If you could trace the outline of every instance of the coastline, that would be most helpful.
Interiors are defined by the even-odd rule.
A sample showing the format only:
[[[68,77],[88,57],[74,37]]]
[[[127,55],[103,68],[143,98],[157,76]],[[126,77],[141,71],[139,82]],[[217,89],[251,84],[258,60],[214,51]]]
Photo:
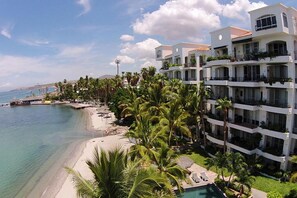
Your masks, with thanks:
[[[31,195],[38,195],[38,197],[48,198],[51,197],[76,197],[76,191],[72,183],[72,177],[65,171],[64,167],[66,166],[71,167],[80,172],[85,178],[91,179],[91,174],[85,162],[88,159],[92,159],[93,153],[93,149],[96,147],[107,149],[110,149],[116,146],[120,146],[125,147],[130,145],[129,141],[121,135],[129,128],[125,127],[120,127],[115,125],[114,122],[116,120],[112,112],[110,112],[106,106],[104,106],[99,108],[91,107],[86,108],[82,110],[85,115],[85,120],[84,120],[87,131],[93,134],[93,138],[74,143],[68,148],[54,165],[55,167],[51,167],[52,171],[48,171],[45,176],[50,174],[52,178],[45,186],[43,182],[39,182],[30,193],[28,197],[32,197]],[[122,133],[115,135],[109,135],[114,131]],[[100,112],[105,113],[100,115],[99,116]]]

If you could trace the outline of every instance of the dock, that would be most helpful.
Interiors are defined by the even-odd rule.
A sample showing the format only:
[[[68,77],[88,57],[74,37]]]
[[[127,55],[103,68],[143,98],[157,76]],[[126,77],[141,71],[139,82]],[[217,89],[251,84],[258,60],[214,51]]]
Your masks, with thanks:
[[[38,96],[33,96],[22,99],[18,99],[10,101],[10,106],[17,106],[30,105],[32,103],[41,102],[44,98],[44,96],[42,95]]]
[[[75,103],[70,103],[67,105],[73,108],[79,110],[77,109],[82,109],[90,107],[94,107],[94,105],[89,104]]]

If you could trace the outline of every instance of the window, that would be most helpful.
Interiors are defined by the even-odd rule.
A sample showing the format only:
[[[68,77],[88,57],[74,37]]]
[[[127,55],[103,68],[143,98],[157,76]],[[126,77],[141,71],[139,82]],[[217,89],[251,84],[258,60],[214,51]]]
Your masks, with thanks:
[[[277,27],[276,16],[274,15],[265,15],[263,16],[258,18],[256,22],[256,28],[255,26],[256,31]]]
[[[287,16],[284,12],[283,14],[283,19],[284,27],[287,27],[288,29],[288,25]]]
[[[157,58],[161,58],[162,54],[162,51],[160,50],[158,50],[156,54],[157,56]]]

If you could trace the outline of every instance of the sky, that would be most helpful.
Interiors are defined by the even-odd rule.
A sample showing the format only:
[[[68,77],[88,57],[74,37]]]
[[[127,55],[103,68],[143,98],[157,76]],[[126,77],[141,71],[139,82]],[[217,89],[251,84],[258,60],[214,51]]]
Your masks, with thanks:
[[[26,86],[69,80],[75,80],[82,76],[98,77],[107,74],[116,75],[116,69],[114,61],[117,58],[121,60],[120,71],[140,72],[141,68],[153,65],[159,67],[160,63],[156,62],[154,48],[162,44],[174,44],[179,42],[210,43],[210,37],[209,32],[230,25],[250,29],[250,25],[248,11],[280,2],[275,0],[253,1],[249,0],[129,0],[17,0],[0,0],[0,92]],[[280,3],[297,8],[297,0],[285,0]]]

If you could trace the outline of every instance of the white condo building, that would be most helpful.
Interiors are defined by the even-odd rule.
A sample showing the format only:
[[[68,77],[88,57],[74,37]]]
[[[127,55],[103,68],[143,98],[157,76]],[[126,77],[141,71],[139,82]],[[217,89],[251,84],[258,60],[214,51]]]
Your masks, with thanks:
[[[216,99],[226,97],[232,100],[233,108],[228,111],[228,136],[227,149],[233,151],[238,151],[246,155],[252,155],[261,156],[267,165],[285,170],[290,169],[293,165],[288,161],[293,154],[297,155],[297,55],[297,10],[291,7],[287,7],[281,4],[277,4],[254,10],[250,12],[251,26],[251,31],[235,27],[227,27],[211,32],[211,57],[209,57],[207,63],[203,68],[210,69],[210,74],[204,78],[205,84],[211,87],[213,94],[212,98],[208,100],[209,113],[206,120],[209,124],[207,138],[214,147],[218,148],[223,146],[223,126],[222,115],[215,107]]]
[[[206,63],[206,59],[210,54],[210,46],[203,44],[184,43],[180,43],[172,46],[162,45],[156,48],[156,61],[162,61],[162,66],[160,72],[167,76],[170,79],[176,78],[182,80],[186,84],[191,84],[198,85],[199,82],[203,80],[203,73],[202,66]]]

